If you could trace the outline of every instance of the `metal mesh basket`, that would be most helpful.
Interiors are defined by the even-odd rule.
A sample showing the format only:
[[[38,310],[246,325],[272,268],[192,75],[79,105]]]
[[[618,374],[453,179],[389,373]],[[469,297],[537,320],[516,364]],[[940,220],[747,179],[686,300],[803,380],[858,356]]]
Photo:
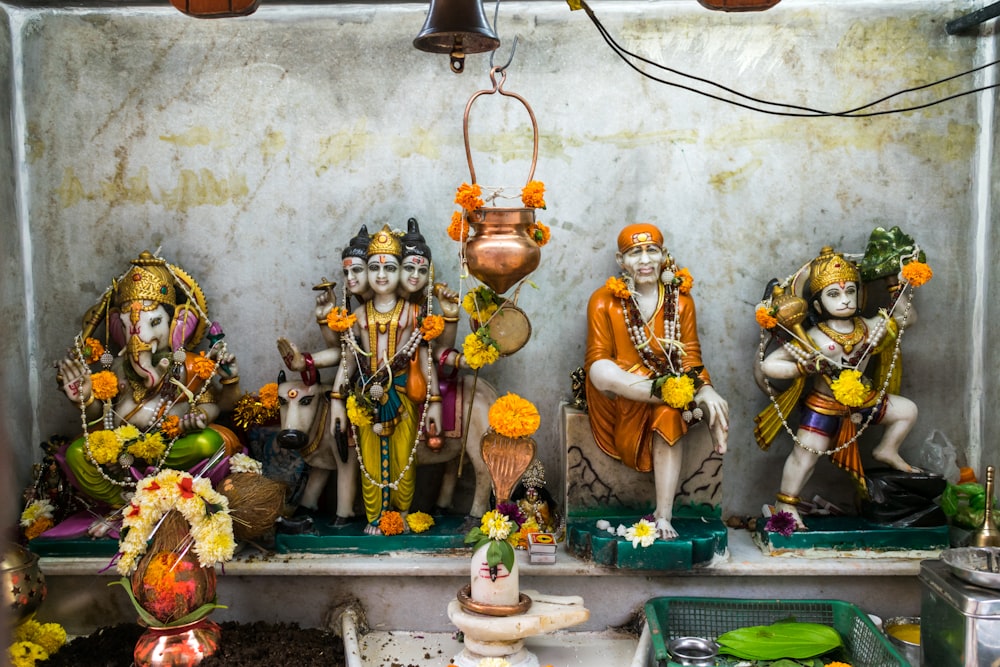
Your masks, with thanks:
[[[671,639],[690,636],[714,639],[725,632],[749,626],[769,625],[778,621],[793,619],[797,621],[823,624],[835,628],[842,636],[853,667],[910,667],[910,663],[903,658],[863,612],[851,603],[835,600],[761,600],[683,597],[661,597],[648,600],[645,609],[657,665],[670,665],[667,644]]]

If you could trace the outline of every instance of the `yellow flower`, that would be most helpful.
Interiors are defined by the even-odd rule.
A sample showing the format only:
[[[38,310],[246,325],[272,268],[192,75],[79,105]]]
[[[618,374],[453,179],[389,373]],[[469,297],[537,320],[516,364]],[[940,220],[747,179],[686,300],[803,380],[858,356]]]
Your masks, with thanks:
[[[827,663],[823,666],[825,667],[851,667],[851,665],[850,664],[837,661],[833,661],[835,662]]]
[[[346,405],[347,415],[350,422],[356,426],[363,427],[371,425],[372,421],[372,417],[369,411],[364,406],[360,405],[356,396],[352,394],[347,398]]]
[[[278,388],[277,383],[269,383],[262,386],[259,391],[261,405],[266,409],[270,410],[278,406]]]
[[[464,182],[458,189],[454,202],[467,211],[473,211],[483,207],[484,201],[479,197],[482,193],[481,187],[477,184],[470,185]]]
[[[462,305],[464,310],[471,316],[480,322],[486,322],[498,309],[499,305],[503,300],[487,287],[481,286],[467,292],[463,299]]]
[[[326,319],[327,325],[330,329],[336,332],[343,332],[352,328],[358,319],[353,313],[349,313],[346,308],[340,307],[334,307],[329,312]]]
[[[470,368],[475,370],[487,365],[494,363],[499,357],[499,350],[488,336],[488,334],[481,335],[477,332],[468,334],[464,340],[463,345],[463,353]]]
[[[118,392],[118,381],[116,376],[110,371],[101,371],[92,375],[91,379],[94,397],[99,400],[104,401],[114,398]]]
[[[142,436],[133,442],[127,447],[127,451],[137,458],[150,462],[156,462],[165,450],[165,444],[160,432],[154,432]]]
[[[546,245],[549,242],[551,233],[549,227],[540,222],[536,221],[529,229],[529,234],[539,247]]]
[[[57,623],[40,623],[31,618],[14,629],[14,641],[20,641],[31,642],[40,646],[50,655],[56,653],[66,642],[67,635],[65,629]]]
[[[89,337],[84,340],[83,351],[86,363],[94,363],[98,361],[104,352],[105,350],[100,341],[91,337]]]
[[[681,409],[687,406],[693,399],[695,394],[694,381],[690,376],[684,375],[667,377],[661,387],[661,399],[669,406],[677,409]]]
[[[382,513],[378,523],[379,528],[382,534],[388,536],[396,535],[403,532],[403,521],[401,516],[398,512],[392,511],[387,511]]]
[[[617,277],[613,276],[608,278],[605,285],[615,298],[624,299],[628,298],[632,295],[628,287],[626,281]]]
[[[675,275],[675,281],[678,286],[678,291],[682,294],[689,294],[693,286],[693,277],[688,269],[686,267],[678,270]]]
[[[469,238],[470,229],[469,224],[464,215],[459,211],[453,212],[452,219],[447,231],[448,235],[452,240],[460,242]]]
[[[137,438],[140,436],[140,432],[138,428],[131,424],[125,424],[115,429],[114,433],[120,442],[123,443],[128,442]]]
[[[902,276],[905,281],[911,284],[914,288],[919,287],[928,282],[933,276],[933,270],[925,263],[917,261],[911,261],[904,266],[902,270]]]
[[[22,512],[20,518],[20,526],[26,527],[36,520],[43,518],[53,519],[55,508],[50,501],[46,499],[35,500],[28,504]]]
[[[861,371],[850,369],[846,369],[840,372],[840,376],[831,383],[831,387],[835,399],[842,404],[849,407],[860,407],[864,405],[865,401],[870,392],[863,382]]]
[[[425,340],[429,341],[435,339],[443,333],[445,324],[443,316],[431,314],[423,318],[420,324],[420,330]]]
[[[13,643],[8,649],[8,656],[11,667],[35,667],[37,661],[48,661],[49,655],[44,648],[33,642],[28,642],[22,641]]]
[[[522,190],[521,196],[524,206],[530,208],[540,208],[545,209],[546,205],[544,199],[544,183],[540,181],[530,181]]]
[[[762,305],[757,308],[755,312],[755,318],[758,325],[763,328],[768,330],[773,328],[777,325],[778,321],[765,306]]]
[[[216,365],[215,361],[207,357],[203,350],[198,357],[194,357],[192,364],[192,372],[199,378],[205,380],[211,378],[215,371]]]
[[[423,512],[412,512],[407,515],[406,522],[410,528],[415,533],[423,533],[435,524],[434,520],[430,515]]]
[[[527,437],[534,433],[540,425],[540,416],[535,406],[529,401],[513,393],[509,393],[497,399],[489,409],[488,418],[491,428],[501,435],[513,438]]]
[[[101,430],[90,434],[88,440],[90,454],[96,463],[101,464],[108,464],[116,461],[121,451],[121,444],[113,431]]]
[[[501,541],[506,541],[511,532],[512,523],[505,515],[496,510],[492,510],[482,515],[480,531],[489,536],[490,539]]]

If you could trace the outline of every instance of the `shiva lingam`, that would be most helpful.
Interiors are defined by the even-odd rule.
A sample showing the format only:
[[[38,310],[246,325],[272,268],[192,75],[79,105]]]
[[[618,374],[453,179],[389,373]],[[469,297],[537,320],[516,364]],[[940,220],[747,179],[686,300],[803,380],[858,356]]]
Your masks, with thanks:
[[[464,650],[452,660],[458,667],[475,667],[485,658],[503,658],[513,667],[539,667],[538,658],[524,647],[524,638],[580,624],[588,620],[590,613],[579,596],[554,596],[519,589],[519,569],[515,554],[503,535],[495,540],[484,534],[473,555],[470,570],[471,583],[462,588],[448,607],[449,620],[464,633]],[[482,455],[488,467],[499,506],[510,501],[511,492],[534,458],[535,444],[531,437],[515,438],[491,432],[483,436]],[[491,567],[488,556],[490,547],[507,549],[509,568],[502,562]],[[501,521],[507,521],[502,514],[491,512]]]

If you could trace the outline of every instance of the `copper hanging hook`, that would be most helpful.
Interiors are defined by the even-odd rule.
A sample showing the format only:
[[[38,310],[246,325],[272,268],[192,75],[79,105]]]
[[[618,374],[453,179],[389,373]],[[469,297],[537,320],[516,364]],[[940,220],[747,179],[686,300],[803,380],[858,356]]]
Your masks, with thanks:
[[[539,142],[539,136],[537,123],[535,115],[531,107],[523,97],[516,93],[505,91],[503,87],[507,77],[504,67],[492,67],[490,71],[490,78],[493,88],[481,90],[474,93],[470,98],[465,109],[463,120],[463,131],[467,160],[470,172],[471,184],[476,184],[476,176],[473,164],[469,136],[469,117],[471,108],[475,100],[484,95],[499,93],[504,96],[511,97],[521,102],[528,112],[531,121],[533,132],[533,154],[529,173],[526,183],[532,181],[537,162]],[[498,82],[497,74],[501,75]]]

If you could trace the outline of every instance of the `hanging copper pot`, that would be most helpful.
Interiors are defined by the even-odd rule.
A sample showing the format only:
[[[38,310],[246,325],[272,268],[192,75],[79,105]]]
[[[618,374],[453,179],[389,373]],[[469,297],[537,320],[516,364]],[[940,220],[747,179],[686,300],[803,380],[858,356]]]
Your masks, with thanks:
[[[530,236],[529,229],[535,222],[534,208],[512,208],[484,207],[468,214],[467,218],[473,233],[466,245],[465,252],[468,269],[472,275],[497,293],[502,294],[536,269],[540,261],[540,248]],[[537,123],[533,110],[524,98],[517,94],[502,90],[507,73],[499,68],[493,68],[489,74],[494,88],[475,92],[467,103],[463,120],[463,129],[466,153],[472,184],[476,184],[476,176],[472,158],[469,136],[469,116],[472,105],[479,96],[497,93],[513,98],[522,103],[528,112],[533,128],[533,153],[527,183],[532,180],[537,162],[539,138]],[[501,77],[498,83],[497,74]]]
[[[468,220],[473,232],[466,245],[466,260],[470,273],[497,293],[502,294],[537,268],[540,262],[541,251],[538,245],[530,238],[529,229],[534,223],[534,208],[483,208],[468,214]]]

